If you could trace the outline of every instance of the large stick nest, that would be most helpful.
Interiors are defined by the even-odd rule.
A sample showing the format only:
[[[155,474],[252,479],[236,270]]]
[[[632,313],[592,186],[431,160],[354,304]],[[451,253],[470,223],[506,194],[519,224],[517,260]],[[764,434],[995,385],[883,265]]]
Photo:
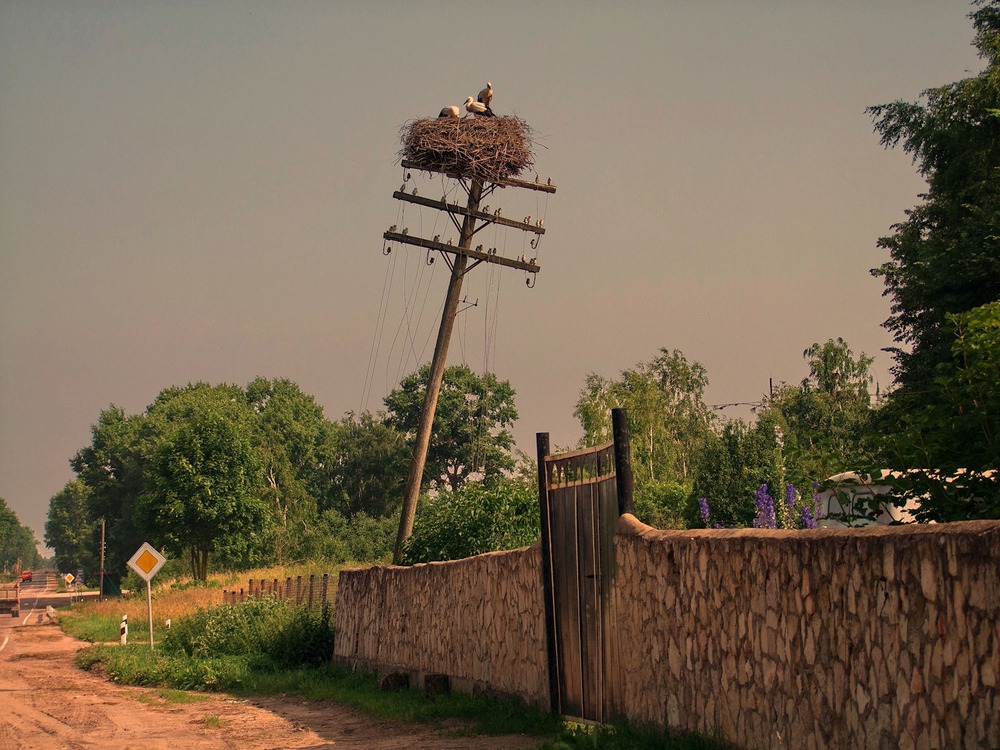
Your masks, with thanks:
[[[532,131],[525,121],[515,116],[488,117],[468,116],[460,118],[441,118],[412,120],[403,125],[400,132],[402,147],[399,153],[400,158],[412,162],[415,168],[442,172],[461,177],[497,181],[516,176],[533,166]]]

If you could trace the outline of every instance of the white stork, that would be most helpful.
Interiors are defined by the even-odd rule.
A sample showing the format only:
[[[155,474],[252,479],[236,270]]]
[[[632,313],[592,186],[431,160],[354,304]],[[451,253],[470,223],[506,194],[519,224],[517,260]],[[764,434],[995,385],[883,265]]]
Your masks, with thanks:
[[[458,118],[460,114],[459,107],[452,105],[445,107],[440,111],[438,118]]]
[[[474,101],[473,97],[469,96],[466,101],[465,106],[468,113],[481,116],[492,117],[496,116],[489,107],[489,106],[483,103]]]
[[[480,91],[478,95],[477,101],[489,107],[491,104],[493,96],[492,83],[488,82],[485,88]]]

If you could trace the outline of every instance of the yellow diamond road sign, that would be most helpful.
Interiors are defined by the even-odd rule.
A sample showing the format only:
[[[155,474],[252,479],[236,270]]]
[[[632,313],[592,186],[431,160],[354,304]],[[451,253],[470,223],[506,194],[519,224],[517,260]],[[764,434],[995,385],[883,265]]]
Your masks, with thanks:
[[[128,562],[128,564],[139,576],[148,582],[155,575],[165,562],[166,560],[159,552],[148,543],[144,543]]]
[[[67,573],[64,577],[65,582],[68,584],[72,583],[75,577],[72,573]]]

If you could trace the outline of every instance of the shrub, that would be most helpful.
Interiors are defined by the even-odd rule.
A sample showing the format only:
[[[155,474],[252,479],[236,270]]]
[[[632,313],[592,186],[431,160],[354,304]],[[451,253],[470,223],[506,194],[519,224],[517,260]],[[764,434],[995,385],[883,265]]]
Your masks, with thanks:
[[[442,492],[438,498],[426,501],[418,510],[413,533],[408,541],[405,552],[405,563],[411,564],[436,560],[453,560],[497,550],[513,549],[533,544],[540,536],[540,521],[535,487],[509,479],[499,479],[486,484],[472,482],[456,492]]]

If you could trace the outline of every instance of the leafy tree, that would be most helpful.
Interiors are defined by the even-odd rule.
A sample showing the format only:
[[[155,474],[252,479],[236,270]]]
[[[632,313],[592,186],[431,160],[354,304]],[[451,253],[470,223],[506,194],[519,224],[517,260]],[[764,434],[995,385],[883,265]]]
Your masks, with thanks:
[[[333,509],[351,519],[359,512],[377,518],[393,515],[399,511],[412,452],[403,433],[391,425],[367,411],[357,416],[350,412],[328,432],[328,437],[321,450],[322,468],[329,476],[323,509]]]
[[[846,342],[841,338],[828,340],[825,344],[814,343],[802,353],[807,360],[810,374],[797,386],[783,386],[767,401],[764,412],[773,420],[781,436],[787,480],[799,486],[807,486],[813,481],[822,481],[834,474],[868,464],[875,449],[871,442],[872,406],[868,388],[871,381],[870,368],[873,360],[863,353],[856,358]]]
[[[143,535],[136,524],[135,511],[137,498],[145,491],[146,483],[145,469],[150,448],[148,439],[144,435],[145,415],[127,416],[123,409],[113,404],[99,414],[98,422],[91,428],[91,444],[79,450],[69,462],[82,484],[88,489],[86,522],[92,524],[103,517],[106,521],[106,570],[125,570],[126,562],[144,541]]]
[[[22,568],[30,569],[36,567],[40,559],[37,549],[34,534],[29,528],[21,524],[17,516],[9,506],[4,498],[0,496],[0,570],[13,570],[19,562]]]
[[[514,468],[515,463],[511,453],[515,441],[509,429],[519,417],[513,400],[516,393],[508,381],[499,381],[492,372],[479,376],[464,364],[445,368],[432,429],[425,470],[426,482],[435,487],[447,487],[456,493],[473,474],[482,474],[486,481]],[[384,399],[387,410],[387,424],[405,433],[412,444],[415,439],[429,374],[429,365],[425,365],[420,371],[407,377]]]
[[[417,512],[413,534],[408,540],[405,549],[405,563],[411,564],[436,560],[452,560],[493,551],[517,548],[533,544],[540,536],[540,518],[538,510],[537,487],[502,478],[489,483],[469,482],[456,492],[443,491],[437,498],[426,498]]]
[[[910,468],[891,482],[898,502],[914,498],[919,500],[918,520],[949,521],[980,518],[1000,518],[1000,404],[1000,306],[1000,300],[948,318],[953,337],[950,360],[937,364],[935,383],[939,396],[919,409],[910,409],[903,414],[894,434],[891,451]]]
[[[148,419],[157,425],[160,437],[148,467],[148,487],[138,500],[141,522],[151,536],[176,554],[189,554],[194,578],[206,580],[209,555],[215,553],[224,564],[243,566],[258,561],[271,517],[269,504],[261,496],[261,457],[252,442],[251,411],[231,386],[211,387],[198,383],[183,389],[167,389],[148,411]]]
[[[681,351],[662,348],[656,358],[623,371],[619,379],[612,381],[595,374],[588,375],[574,413],[580,421],[584,434],[581,445],[599,444],[612,439],[611,409],[625,407],[628,413],[634,473],[637,487],[649,482],[690,482],[695,459],[711,432],[712,413],[702,398],[709,379],[704,368],[699,362],[688,362]]]
[[[987,65],[980,75],[924,91],[920,102],[898,101],[868,108],[883,145],[890,148],[902,144],[929,185],[921,203],[907,212],[907,220],[894,226],[892,235],[881,238],[878,245],[888,251],[891,259],[871,272],[885,281],[885,294],[892,298],[891,315],[885,324],[899,346],[892,351],[896,362],[894,372],[899,389],[893,397],[903,410],[916,409],[939,398],[936,365],[951,360],[951,336],[946,325],[947,315],[966,312],[1000,298],[1000,0],[990,0],[970,14],[975,30],[974,44]]]
[[[55,550],[55,564],[60,571],[74,571],[82,568],[89,577],[99,572],[99,541],[96,524],[90,514],[90,489],[80,478],[69,481],[60,492],[51,498],[45,526],[45,544]]]
[[[725,526],[750,526],[755,516],[754,494],[764,483],[771,487],[782,487],[784,479],[783,456],[774,417],[764,414],[751,426],[740,420],[727,421],[719,434],[713,433],[699,455],[692,496],[687,508],[687,521],[690,526],[704,525],[699,516],[698,499],[705,498],[709,501],[713,523]]]
[[[317,513],[317,500],[310,490],[314,485],[319,462],[319,450],[323,440],[327,423],[322,410],[313,397],[302,392],[298,385],[288,379],[278,378],[271,380],[259,377],[246,386],[246,399],[255,416],[254,440],[262,460],[262,474],[264,481],[264,497],[272,506],[275,522],[272,528],[274,553],[280,565],[289,557],[300,557],[304,551],[298,543]]]

